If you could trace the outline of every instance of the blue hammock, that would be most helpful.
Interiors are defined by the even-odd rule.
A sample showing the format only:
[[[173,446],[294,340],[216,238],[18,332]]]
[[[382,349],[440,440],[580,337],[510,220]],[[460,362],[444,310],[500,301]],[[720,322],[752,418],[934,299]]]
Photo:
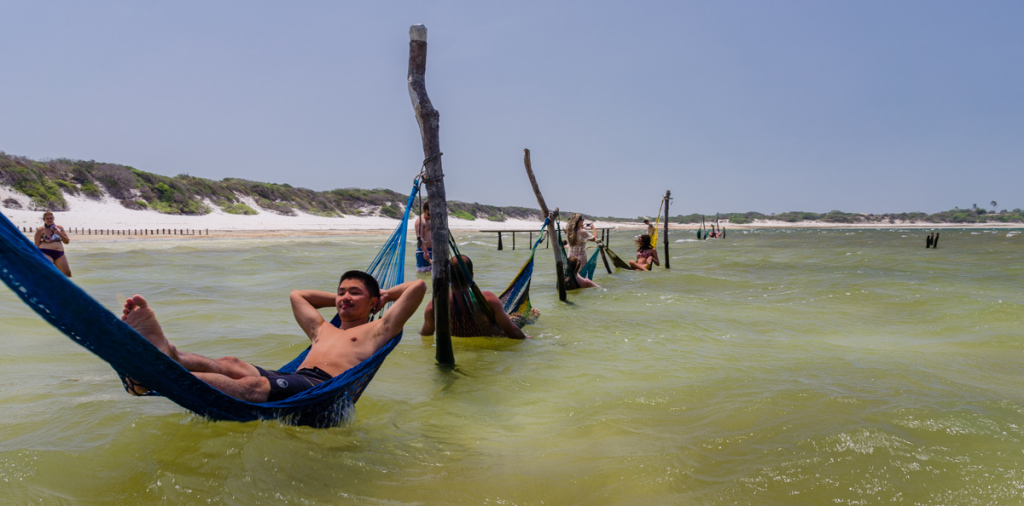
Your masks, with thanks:
[[[400,333],[369,358],[345,372],[313,388],[280,401],[260,403],[252,403],[233,398],[203,382],[161,351],[63,275],[40,250],[4,216],[0,215],[0,278],[28,305],[54,327],[108,363],[122,376],[127,376],[194,413],[217,420],[249,421],[260,419],[279,419],[289,424],[328,427],[341,423],[387,356],[402,338]],[[383,290],[403,282],[407,223],[418,185],[417,180],[408,201],[402,221],[373,261],[368,272],[378,280]],[[293,372],[305,357],[308,349],[279,370]]]

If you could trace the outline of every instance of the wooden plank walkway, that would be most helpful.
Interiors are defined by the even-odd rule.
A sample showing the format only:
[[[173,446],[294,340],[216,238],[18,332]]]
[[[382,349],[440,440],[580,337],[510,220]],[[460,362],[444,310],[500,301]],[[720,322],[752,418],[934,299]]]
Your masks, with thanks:
[[[497,233],[498,241],[497,250],[503,250],[503,233],[510,233],[512,241],[512,250],[515,250],[516,244],[516,233],[529,233],[529,240],[528,245],[533,245],[533,234],[540,231],[539,230],[527,229],[522,230],[501,230],[497,231],[493,230],[479,230],[480,233]],[[613,228],[607,227],[602,228],[595,228],[595,230],[599,231],[599,237],[606,245],[610,238],[610,233]],[[545,248],[550,248],[549,240],[545,242]]]

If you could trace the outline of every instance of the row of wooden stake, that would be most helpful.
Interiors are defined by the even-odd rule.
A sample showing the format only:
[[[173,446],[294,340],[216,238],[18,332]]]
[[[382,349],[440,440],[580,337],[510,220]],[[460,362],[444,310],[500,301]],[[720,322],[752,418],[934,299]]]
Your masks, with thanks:
[[[130,229],[126,230],[104,229],[79,228],[78,227],[65,229],[66,233],[80,235],[103,235],[107,236],[114,235],[130,235],[137,236],[160,235],[209,235],[209,229],[202,230],[190,229]],[[27,234],[36,232],[30,227],[21,227],[23,232]]]

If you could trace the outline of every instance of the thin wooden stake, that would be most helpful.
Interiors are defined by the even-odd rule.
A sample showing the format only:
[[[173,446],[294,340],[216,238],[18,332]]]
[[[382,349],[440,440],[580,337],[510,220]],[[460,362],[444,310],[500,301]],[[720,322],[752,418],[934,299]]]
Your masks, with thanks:
[[[443,365],[454,365],[455,361],[451,340],[449,274],[448,214],[442,168],[439,138],[439,114],[432,105],[426,91],[425,76],[427,50],[427,30],[425,26],[418,24],[410,27],[410,46],[408,73],[408,89],[421,134],[421,138],[425,160],[424,165],[426,176],[423,180],[426,185],[429,197],[434,259],[432,263],[433,301],[435,328],[436,360]]]
[[[549,212],[533,172],[532,167],[529,149],[524,149],[524,162],[527,173],[541,209],[545,216],[551,218],[547,226],[549,243],[559,244],[554,225],[554,220],[558,219],[558,212],[557,208],[553,213]],[[564,280],[564,270],[562,258],[558,247],[553,247],[556,265],[557,286],[560,300],[564,302],[567,300],[566,291]]]
[[[664,245],[665,257],[664,261],[665,269],[670,269],[669,242],[669,202],[671,198],[671,192],[666,190],[664,210]]]

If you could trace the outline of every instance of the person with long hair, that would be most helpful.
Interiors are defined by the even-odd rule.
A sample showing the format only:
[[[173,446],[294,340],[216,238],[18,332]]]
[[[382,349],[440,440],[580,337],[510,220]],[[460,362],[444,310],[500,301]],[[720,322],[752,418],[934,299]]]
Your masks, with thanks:
[[[64,245],[69,243],[70,239],[62,226],[55,224],[53,212],[47,211],[43,215],[44,226],[38,228],[35,234],[34,241],[37,248],[48,257],[61,272],[68,277],[72,275],[66,255],[65,257]]]
[[[657,251],[651,243],[651,237],[647,234],[643,234],[638,237],[636,241],[637,251],[637,260],[629,262],[630,267],[638,271],[647,271],[651,270],[652,266],[656,265],[660,266],[660,261],[658,257]]]
[[[582,214],[575,213],[570,216],[566,228],[567,240],[569,248],[568,254],[569,258],[578,258],[582,265],[587,262],[586,247],[587,240],[596,242],[597,236],[593,223],[588,223],[589,231],[584,228],[585,225]]]
[[[583,264],[575,257],[570,257],[568,261],[566,278],[565,283],[567,289],[572,290],[581,288],[600,287],[593,281],[579,274]]]
[[[449,264],[449,272],[451,291],[449,296],[450,306],[450,331],[452,336],[461,337],[506,337],[514,339],[523,339],[528,338],[504,310],[501,300],[493,292],[480,290],[483,300],[479,303],[488,305],[495,318],[491,321],[479,307],[474,307],[472,303],[473,265],[472,261],[466,254],[460,257],[452,257]],[[420,332],[424,336],[433,335],[436,329],[433,301],[427,303],[424,315],[424,322]]]

